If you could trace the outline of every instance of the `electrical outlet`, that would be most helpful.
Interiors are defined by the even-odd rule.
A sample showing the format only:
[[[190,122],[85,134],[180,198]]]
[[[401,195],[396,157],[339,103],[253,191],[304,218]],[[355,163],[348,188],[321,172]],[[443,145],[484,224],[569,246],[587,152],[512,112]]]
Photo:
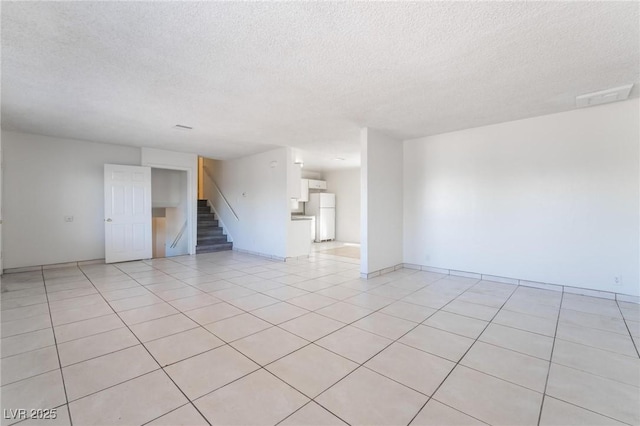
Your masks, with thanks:
[[[64,216],[64,221],[67,222],[72,222],[74,221],[74,217],[72,216]]]
[[[616,286],[622,286],[622,276],[618,275],[613,277],[613,285]]]

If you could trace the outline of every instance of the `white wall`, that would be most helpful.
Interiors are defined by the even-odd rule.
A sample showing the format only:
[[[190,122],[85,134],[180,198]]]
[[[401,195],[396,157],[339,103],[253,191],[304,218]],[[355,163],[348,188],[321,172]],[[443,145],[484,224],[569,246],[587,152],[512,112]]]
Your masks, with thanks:
[[[226,161],[221,161],[206,159],[204,165],[238,216],[236,220],[212,187],[206,175],[204,181],[205,193],[207,197],[216,198],[212,202],[226,230],[233,239],[234,248],[281,258],[287,257],[287,236],[290,217],[290,202],[287,190],[287,165],[291,155],[285,147],[268,152]]]
[[[639,295],[639,236],[640,232],[639,161],[640,119],[639,103],[638,99],[407,141],[404,145],[404,262],[635,295]],[[622,276],[622,286],[614,286],[614,276]]]
[[[140,165],[140,149],[136,148],[49,137],[30,134],[2,131],[3,165],[3,235],[4,269],[104,258],[104,163],[131,165]],[[73,222],[64,222],[64,216],[73,216]]]
[[[361,273],[366,274],[378,271],[385,268],[393,267],[403,262],[403,143],[372,129],[363,128],[361,132]]]
[[[302,178],[306,179],[323,180],[323,173],[319,171],[310,170],[306,168],[302,168],[301,173]]]
[[[327,183],[327,192],[336,193],[336,239],[343,242],[360,243],[360,169],[330,170],[324,172],[324,178]]]
[[[2,246],[3,248],[2,241],[2,225],[3,221],[2,214],[3,214],[2,203],[3,198],[2,195],[2,191],[3,187],[2,182],[3,174],[2,167],[3,163],[2,158],[2,137],[0,134],[0,276],[3,272],[3,253]]]
[[[189,246],[188,254],[195,254],[195,247],[197,243],[197,208],[198,186],[198,155],[192,154],[148,148],[141,148],[141,165],[165,169],[183,170],[187,172],[187,179],[188,183],[187,190],[187,199],[190,201],[187,207],[188,216],[191,218],[190,224],[191,230],[188,246]]]
[[[183,205],[186,207],[187,175],[185,171],[165,169],[152,168],[151,172],[152,186],[152,203],[153,207],[177,207]]]

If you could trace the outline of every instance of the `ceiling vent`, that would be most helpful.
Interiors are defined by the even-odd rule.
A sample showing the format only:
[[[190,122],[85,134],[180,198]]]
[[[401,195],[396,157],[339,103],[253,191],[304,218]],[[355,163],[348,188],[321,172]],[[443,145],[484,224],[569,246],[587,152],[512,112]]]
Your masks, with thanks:
[[[174,126],[174,129],[181,130],[186,130],[184,131],[192,130],[193,128],[189,126],[178,124]]]
[[[598,105],[627,99],[633,86],[633,84],[623,86],[582,95],[576,97],[576,107],[585,107]]]

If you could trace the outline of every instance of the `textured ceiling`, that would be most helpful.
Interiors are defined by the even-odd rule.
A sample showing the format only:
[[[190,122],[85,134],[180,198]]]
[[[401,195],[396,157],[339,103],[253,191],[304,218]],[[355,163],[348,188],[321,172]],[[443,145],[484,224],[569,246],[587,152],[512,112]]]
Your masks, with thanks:
[[[573,109],[575,95],[639,81],[640,69],[639,2],[530,2],[502,3],[426,2],[422,3],[376,2],[2,2],[2,128],[93,141],[186,151],[216,158],[230,158],[283,145],[301,148],[306,167],[343,167],[359,163],[359,128],[369,125],[397,138],[411,138]],[[173,130],[175,123],[194,127],[192,132]]]

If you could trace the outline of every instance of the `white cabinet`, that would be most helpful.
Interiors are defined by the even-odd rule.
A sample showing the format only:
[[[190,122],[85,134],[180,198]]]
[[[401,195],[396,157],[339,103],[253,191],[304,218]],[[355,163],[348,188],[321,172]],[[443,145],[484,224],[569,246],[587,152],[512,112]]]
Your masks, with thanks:
[[[309,179],[308,182],[308,187],[311,189],[319,189],[323,190],[327,189],[326,181]]]
[[[309,200],[309,179],[301,179],[300,182],[300,186],[301,194],[299,199],[297,200],[300,202],[308,202]]]
[[[301,189],[300,185],[301,175],[301,165],[293,163],[289,165],[289,172],[287,178],[288,188],[288,192],[289,198],[299,200],[301,195]]]
[[[288,227],[287,244],[287,257],[308,256],[310,253],[311,243],[309,236],[312,220],[291,220]]]
[[[317,190],[324,190],[327,188],[326,181],[309,179],[299,179],[299,183],[298,187],[299,193],[297,197],[291,194],[294,194],[293,190],[290,188],[289,192],[291,198],[296,198],[298,202],[308,202],[309,200],[310,189]]]

